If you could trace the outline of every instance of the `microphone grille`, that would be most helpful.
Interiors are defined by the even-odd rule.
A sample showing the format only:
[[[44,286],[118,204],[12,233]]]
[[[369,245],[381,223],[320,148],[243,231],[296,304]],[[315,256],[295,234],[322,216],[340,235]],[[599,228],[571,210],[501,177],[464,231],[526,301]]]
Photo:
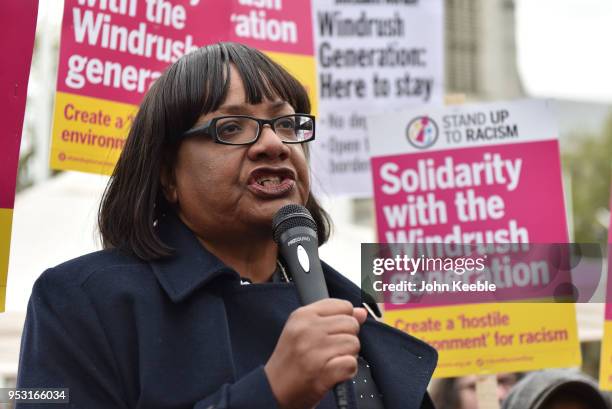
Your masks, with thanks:
[[[278,243],[281,235],[288,230],[294,227],[298,227],[299,226],[312,228],[316,234],[317,230],[316,222],[308,210],[303,206],[295,204],[284,205],[281,209],[279,209],[273,219],[272,227],[273,229],[273,237],[275,242]]]

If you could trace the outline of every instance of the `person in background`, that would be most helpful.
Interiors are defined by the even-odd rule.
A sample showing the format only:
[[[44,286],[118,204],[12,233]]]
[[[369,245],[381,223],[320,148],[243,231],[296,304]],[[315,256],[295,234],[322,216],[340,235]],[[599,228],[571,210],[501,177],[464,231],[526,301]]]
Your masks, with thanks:
[[[438,380],[432,387],[431,392],[431,397],[437,409],[478,409],[476,393],[476,388],[477,376],[474,375],[455,378],[446,378]],[[517,383],[521,376],[521,373],[500,373],[497,376],[498,389],[497,394],[500,403],[506,398],[511,388]]]
[[[560,369],[552,369],[530,373],[513,387],[503,404],[502,409],[610,409],[610,402],[606,396],[600,392],[594,379],[576,370]]]

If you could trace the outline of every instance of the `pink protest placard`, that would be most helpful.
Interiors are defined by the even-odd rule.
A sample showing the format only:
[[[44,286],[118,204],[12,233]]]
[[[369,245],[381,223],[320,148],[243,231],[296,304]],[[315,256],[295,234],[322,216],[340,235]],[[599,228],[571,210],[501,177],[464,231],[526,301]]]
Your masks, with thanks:
[[[467,244],[480,243],[567,242],[567,232],[558,145],[555,129],[544,102],[526,101],[513,103],[455,107],[440,111],[410,112],[395,116],[387,115],[372,119],[373,133],[386,134],[385,143],[372,144],[372,162],[378,233],[380,240],[386,242],[425,242],[439,239]]]
[[[503,243],[565,241],[567,237],[566,226],[558,221],[565,219],[561,183],[548,183],[560,176],[559,150],[557,140],[551,140],[469,148],[452,151],[438,151],[374,158],[372,162],[375,168],[374,183],[377,188],[377,205],[376,212],[379,234],[386,242],[425,242],[442,237],[444,241],[453,240],[459,243]],[[542,204],[550,217],[543,218],[540,212],[534,207],[534,203]]]
[[[2,69],[2,75],[0,79],[0,115],[2,119],[2,137],[0,141],[2,160],[0,160],[0,208],[12,208],[14,203],[15,187],[21,137],[27,93],[28,79],[33,50],[38,6],[38,0],[9,0],[3,3],[3,10],[0,14],[0,23],[3,28],[3,34],[0,40],[3,51],[0,55],[0,65]]]
[[[270,0],[264,1],[242,0],[221,1],[207,0],[119,0],[110,2],[94,0],[65,0],[51,151],[51,167],[107,174],[111,172],[123,146],[137,106],[151,85],[169,65],[198,47],[221,41],[236,41],[258,48],[286,67],[309,89],[315,103],[315,71],[310,0]]]
[[[406,243],[409,251],[401,255],[422,264],[417,268],[400,270],[401,264],[392,267],[385,283],[396,284],[419,277],[412,285],[392,287],[385,295],[385,321],[401,330],[413,333],[435,346],[441,355],[436,375],[440,377],[575,365],[580,359],[573,304],[553,304],[542,302],[567,296],[567,284],[571,284],[570,272],[562,264],[563,249],[554,243],[567,243],[568,237],[556,126],[549,106],[545,101],[523,100],[439,108],[424,108],[370,117],[368,123],[378,238],[380,243]],[[520,304],[499,304],[506,300],[520,301]],[[434,327],[419,325],[427,322],[440,322]],[[425,269],[426,265],[439,266],[433,270]],[[565,318],[552,320],[551,314]],[[545,355],[543,345],[550,349]]]
[[[510,103],[455,107],[426,113],[417,112],[398,115],[394,121],[390,115],[370,121],[387,136],[388,143],[375,145],[372,149],[377,152],[372,160],[379,241],[387,243],[441,243],[472,247],[482,243],[509,244],[534,243],[527,256],[514,257],[517,251],[489,255],[480,261],[486,266],[480,274],[461,274],[458,278],[467,285],[479,281],[497,286],[494,291],[478,293],[478,301],[541,298],[553,295],[556,286],[570,281],[569,273],[555,269],[555,260],[549,260],[549,254],[557,250],[549,244],[567,242],[567,231],[558,144],[556,132],[545,103],[536,100]],[[428,305],[468,302],[476,302],[464,293],[439,294],[431,293],[426,300]],[[537,271],[541,263],[546,263],[546,272]],[[519,262],[528,267],[515,269]],[[389,303],[388,309],[401,308]]]
[[[34,43],[38,5],[38,0],[8,0],[3,3],[0,15],[0,24],[4,30],[0,40],[2,52],[0,56],[0,64],[2,71],[0,78],[0,114],[2,121],[2,137],[0,137],[0,292],[0,312],[4,312],[13,209],[14,203],[19,152],[27,94],[27,88]]]
[[[612,322],[612,263],[612,259],[611,255],[612,251],[612,196],[611,198],[609,207],[611,211],[608,235],[608,275],[606,297],[605,317],[606,321]],[[610,343],[612,343],[612,339],[609,339]],[[612,337],[612,333],[608,334]],[[612,356],[610,361],[612,364]]]
[[[185,54],[200,46],[220,41],[238,41],[266,51],[279,52],[312,56],[313,50],[312,31],[310,19],[310,0],[296,0],[284,3],[280,0],[266,2],[194,0],[173,1],[163,0],[152,1],[126,0],[114,2],[75,0],[66,0],[64,10],[57,90],[61,91],[125,103],[138,104],[151,83],[169,65]]]

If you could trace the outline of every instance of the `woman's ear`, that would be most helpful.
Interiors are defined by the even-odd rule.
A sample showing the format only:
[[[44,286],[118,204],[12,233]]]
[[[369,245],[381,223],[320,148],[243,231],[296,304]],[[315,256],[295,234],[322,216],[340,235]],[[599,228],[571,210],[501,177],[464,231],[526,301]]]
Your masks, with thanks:
[[[168,166],[163,166],[162,169],[160,179],[164,196],[168,202],[172,204],[176,204],[178,200],[175,178],[174,172],[167,167]]]

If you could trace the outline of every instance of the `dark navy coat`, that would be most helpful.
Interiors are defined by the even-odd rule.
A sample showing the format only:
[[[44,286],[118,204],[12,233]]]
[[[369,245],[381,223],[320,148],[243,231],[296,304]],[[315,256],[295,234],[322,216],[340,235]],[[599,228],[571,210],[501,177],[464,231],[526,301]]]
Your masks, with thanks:
[[[263,368],[290,312],[297,307],[297,293],[292,283],[271,283],[240,286],[239,275],[202,247],[191,231],[174,216],[166,216],[159,224],[161,239],[176,249],[175,256],[149,263],[113,250],[105,250],[81,257],[45,271],[35,283],[29,304],[22,340],[17,386],[21,387],[70,388],[69,405],[24,405],[23,409],[41,407],[99,409],[120,408],[273,409],[277,407]],[[361,354],[369,363],[387,409],[416,409],[429,404],[426,388],[436,364],[437,353],[426,344],[402,332],[368,318],[360,330]],[[323,265],[330,296],[350,300],[356,307],[361,305],[360,289],[330,267]],[[240,309],[243,302],[248,302],[248,310]],[[256,314],[267,314],[263,319]]]

